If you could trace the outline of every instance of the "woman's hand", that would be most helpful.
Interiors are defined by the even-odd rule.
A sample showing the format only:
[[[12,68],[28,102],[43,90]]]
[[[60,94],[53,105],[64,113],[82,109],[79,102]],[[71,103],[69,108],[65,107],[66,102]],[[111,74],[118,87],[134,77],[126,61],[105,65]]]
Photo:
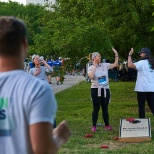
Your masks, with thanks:
[[[45,66],[46,62],[43,58],[41,61]]]
[[[116,51],[117,50],[112,47],[113,53],[114,51],[115,56],[118,56],[118,52]]]
[[[36,76],[41,73],[41,68],[39,68],[39,69],[35,71],[34,76]]]
[[[95,60],[94,58],[93,65],[93,66],[97,66],[98,64]]]
[[[118,66],[118,58],[119,60],[118,56],[118,52],[112,47],[112,49],[115,55],[115,62],[112,64],[110,64],[110,69],[111,69]]]
[[[129,53],[129,57],[130,56],[133,54],[134,50],[132,47]]]
[[[136,69],[136,67],[132,60],[132,57],[131,57],[134,51],[134,49],[132,47],[131,49],[128,56],[128,67],[131,68]]]

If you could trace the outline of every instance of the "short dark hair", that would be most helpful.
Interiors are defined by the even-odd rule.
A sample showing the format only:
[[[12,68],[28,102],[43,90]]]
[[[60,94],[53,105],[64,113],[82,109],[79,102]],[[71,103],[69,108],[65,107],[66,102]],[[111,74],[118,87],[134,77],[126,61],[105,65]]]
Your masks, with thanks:
[[[26,37],[26,26],[23,21],[20,20],[14,17],[8,16],[3,16],[1,17],[0,18],[0,56],[19,56],[20,54],[21,47],[23,42]]]

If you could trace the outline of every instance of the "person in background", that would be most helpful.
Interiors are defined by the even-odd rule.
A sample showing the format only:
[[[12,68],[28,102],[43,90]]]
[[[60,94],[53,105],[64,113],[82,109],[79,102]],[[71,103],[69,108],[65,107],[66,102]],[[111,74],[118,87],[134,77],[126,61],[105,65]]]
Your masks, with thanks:
[[[151,52],[149,48],[142,48],[138,53],[142,59],[137,62],[133,63],[132,61],[132,57],[134,50],[132,47],[131,49],[128,56],[128,67],[131,68],[136,69],[137,71],[137,79],[136,83],[135,90],[137,93],[137,97],[139,113],[139,118],[145,118],[145,103],[147,100],[148,105],[151,110],[151,111],[154,116],[154,59],[151,54]]]
[[[118,78],[122,81],[126,81],[128,77],[128,70],[126,65],[127,64],[123,62],[123,63],[120,64],[118,70],[118,76],[119,74]]]
[[[56,79],[57,85],[60,85],[60,68],[62,64],[61,57],[58,57],[60,58],[56,58],[58,59],[53,62],[54,70],[55,71],[57,75],[56,74]]]
[[[92,64],[93,63],[92,58],[92,54],[91,52],[88,56],[88,60],[89,60],[87,64],[86,65],[85,72],[85,76],[86,82],[91,82],[91,81],[88,75],[88,69]]]
[[[32,57],[32,59],[34,67],[30,69],[29,74],[30,74],[40,79],[48,82],[47,79],[48,79],[47,76],[48,73],[52,73],[53,71],[52,67],[45,61],[43,57],[41,57],[38,55],[34,54]],[[53,129],[54,128],[56,128],[56,119],[54,119]]]
[[[29,56],[28,65],[29,69],[28,72],[29,74],[30,69],[34,68],[35,66],[32,60],[32,55]]]
[[[51,73],[53,72],[49,72],[48,74],[47,72],[47,77],[49,84],[53,84],[51,82]],[[47,64],[52,67],[53,67],[53,62],[50,57],[47,61]]]
[[[91,56],[92,64],[88,69],[88,75],[91,80],[91,96],[93,104],[92,121],[92,132],[96,132],[97,129],[96,126],[98,118],[98,114],[101,106],[102,110],[102,115],[105,125],[105,130],[112,130],[112,128],[109,123],[109,118],[108,107],[110,100],[109,80],[108,75],[108,70],[118,66],[118,55],[117,51],[113,48],[112,49],[115,55],[115,62],[111,64],[112,63],[102,63],[101,60],[101,55],[97,52],[93,52]]]
[[[58,128],[53,129],[53,125],[56,114],[57,109],[57,105],[55,97],[50,85],[43,81],[30,75],[24,71],[24,64],[23,62],[26,57],[28,50],[28,44],[26,31],[26,27],[24,22],[14,17],[5,16],[1,16],[0,19],[0,154],[55,154],[61,146],[69,140],[71,134],[66,121],[61,122],[57,127]]]
[[[44,58],[39,56],[39,55],[34,54],[32,57],[32,61],[33,61],[35,67],[30,69],[29,74],[30,74],[42,80],[44,80],[48,82],[47,79],[47,73],[52,72],[53,72],[53,70],[51,66],[47,64],[47,62],[43,59]],[[45,66],[40,66],[43,65]]]
[[[24,70],[27,71],[28,67],[27,69],[28,63],[28,58],[25,58],[24,63]]]

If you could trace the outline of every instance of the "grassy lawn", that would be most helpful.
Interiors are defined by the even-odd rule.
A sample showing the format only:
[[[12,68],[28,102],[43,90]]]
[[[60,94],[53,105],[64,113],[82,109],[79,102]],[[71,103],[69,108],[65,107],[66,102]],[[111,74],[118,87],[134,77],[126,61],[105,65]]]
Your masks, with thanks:
[[[97,126],[98,131],[95,133],[93,133],[93,138],[84,138],[85,134],[92,134],[91,129],[92,124],[91,119],[92,107],[92,103],[90,97],[90,83],[83,82],[70,88],[56,94],[56,98],[58,103],[57,124],[61,121],[65,119],[68,123],[72,133],[71,139],[60,149],[59,154],[107,154],[153,154],[154,152],[153,139],[154,129],[154,119],[147,105],[146,107],[146,118],[150,118],[151,122],[152,136],[152,141],[148,142],[136,143],[121,143],[117,140],[113,140],[115,136],[119,136],[119,131],[120,119],[129,117],[138,118],[138,112],[136,94],[134,91],[135,82],[114,82],[110,81],[111,98],[111,102],[109,106],[110,124],[114,129],[111,131],[105,131],[103,126]],[[104,124],[101,115],[101,111],[100,109],[98,123]],[[107,149],[103,149],[99,147],[104,144],[110,147]]]

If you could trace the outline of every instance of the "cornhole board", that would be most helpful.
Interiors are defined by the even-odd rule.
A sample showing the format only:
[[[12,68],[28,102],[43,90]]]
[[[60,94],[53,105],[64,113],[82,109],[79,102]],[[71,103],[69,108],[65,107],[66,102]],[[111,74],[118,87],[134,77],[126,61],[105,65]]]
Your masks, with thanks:
[[[130,122],[125,119],[120,119],[120,123],[119,136],[119,142],[137,142],[150,141],[151,139],[151,133],[150,118],[146,118],[144,119],[138,118],[140,119],[134,119],[135,122]]]

